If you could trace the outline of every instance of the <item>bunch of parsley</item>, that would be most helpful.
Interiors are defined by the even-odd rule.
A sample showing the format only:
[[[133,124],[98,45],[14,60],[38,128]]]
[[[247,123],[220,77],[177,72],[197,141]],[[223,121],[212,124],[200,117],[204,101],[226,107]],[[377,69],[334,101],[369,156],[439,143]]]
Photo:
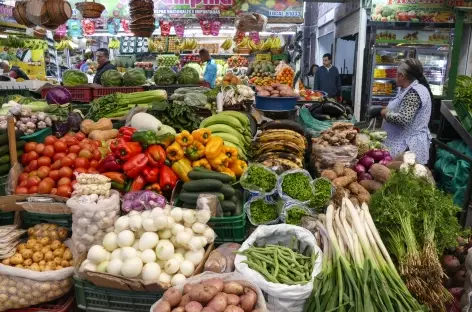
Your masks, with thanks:
[[[196,108],[191,106],[180,104],[174,103],[170,104],[166,101],[159,102],[153,102],[151,108],[146,112],[154,116],[158,119],[164,124],[172,127],[178,132],[185,130],[191,132],[194,130],[198,129],[201,122],[203,118],[197,116],[197,112]]]

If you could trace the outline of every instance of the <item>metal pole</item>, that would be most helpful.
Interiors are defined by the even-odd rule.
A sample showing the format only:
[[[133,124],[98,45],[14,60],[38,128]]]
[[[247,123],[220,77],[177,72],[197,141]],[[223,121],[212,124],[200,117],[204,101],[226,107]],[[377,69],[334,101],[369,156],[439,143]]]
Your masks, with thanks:
[[[356,120],[360,120],[361,114],[362,84],[363,73],[364,65],[364,55],[366,43],[367,33],[367,13],[365,8],[361,7],[359,17],[359,29],[357,47],[357,54],[355,74],[355,80],[354,101],[354,115]]]
[[[310,67],[314,60],[316,48],[316,31],[318,11],[318,2],[304,2],[305,6],[304,15],[303,38],[303,46],[302,61],[301,66],[303,75],[307,74]]]
[[[456,84],[456,80],[458,72],[460,53],[461,44],[464,25],[464,21],[465,13],[463,10],[456,10],[456,21],[454,27],[454,34],[452,50],[448,84],[447,99],[453,100],[454,91]]]

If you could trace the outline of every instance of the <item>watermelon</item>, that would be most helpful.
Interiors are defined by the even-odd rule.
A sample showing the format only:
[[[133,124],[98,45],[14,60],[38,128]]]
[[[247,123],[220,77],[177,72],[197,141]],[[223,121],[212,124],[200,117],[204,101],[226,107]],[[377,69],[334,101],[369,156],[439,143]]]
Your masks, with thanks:
[[[159,67],[156,71],[153,78],[156,85],[170,85],[175,83],[177,75],[176,74],[171,68],[167,67]]]
[[[62,79],[63,81],[63,85],[67,87],[72,87],[77,86],[84,85],[88,83],[88,79],[87,75],[79,70],[73,69],[64,72]]]
[[[182,68],[178,75],[177,80],[178,84],[198,84],[199,82],[199,75],[197,71],[193,68],[186,66]]]
[[[106,87],[118,87],[123,85],[123,78],[121,74],[121,73],[116,70],[107,70],[102,74],[101,79],[101,84]]]
[[[125,86],[139,86],[143,85],[146,81],[146,77],[144,73],[144,70],[139,68],[135,68],[133,69],[127,70],[123,76],[123,82]]]

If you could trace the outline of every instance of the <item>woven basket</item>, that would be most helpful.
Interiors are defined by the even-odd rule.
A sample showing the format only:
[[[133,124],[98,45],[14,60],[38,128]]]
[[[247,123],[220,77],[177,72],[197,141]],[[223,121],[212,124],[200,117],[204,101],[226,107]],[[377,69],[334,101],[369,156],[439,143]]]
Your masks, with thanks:
[[[26,4],[26,16],[29,21],[36,25],[42,25],[43,23],[47,23],[49,22],[49,18],[44,0],[29,0]]]
[[[57,28],[58,26],[63,24],[69,20],[72,15],[72,10],[71,6],[68,1],[60,0],[46,0],[46,6],[48,15],[50,19],[50,22],[42,25],[48,28]]]
[[[141,29],[137,30],[134,30],[130,28],[135,36],[138,37],[151,37],[151,36],[154,31],[154,29],[149,29],[145,30]]]
[[[16,6],[15,6],[12,11],[12,14],[14,18],[17,23],[22,25],[23,24],[23,20],[22,20],[20,15],[19,14],[17,9]]]
[[[78,9],[81,14],[83,18],[99,18],[104,10],[105,6],[99,3],[97,3],[93,0],[93,2],[82,2],[76,3],[76,8]]]
[[[21,21],[22,21],[21,24],[27,26],[27,27],[31,27],[35,25],[30,21],[28,19],[26,16],[26,1],[19,1],[17,2],[15,7],[19,17],[20,17]]]

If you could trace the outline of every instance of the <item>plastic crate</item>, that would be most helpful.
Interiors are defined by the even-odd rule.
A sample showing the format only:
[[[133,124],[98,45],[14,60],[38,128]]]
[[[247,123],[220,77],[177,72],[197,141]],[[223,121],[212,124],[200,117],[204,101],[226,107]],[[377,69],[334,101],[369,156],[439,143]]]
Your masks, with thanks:
[[[294,109],[297,103],[297,97],[269,97],[256,95],[255,104],[257,109],[261,110],[270,111],[289,111]]]
[[[70,312],[75,311],[75,296],[73,291],[72,291],[62,297],[51,302],[46,303],[31,307],[18,309],[13,309],[7,311],[11,312]]]
[[[287,60],[286,59],[286,55],[284,54],[279,54],[275,55],[272,55],[272,62],[283,61]]]
[[[136,292],[132,291],[125,291],[108,288],[98,287],[93,284],[75,277],[74,278],[75,290],[77,306],[80,309],[89,312],[143,312],[149,312],[152,305],[162,297],[163,293]]]
[[[271,54],[256,54],[256,61],[271,61]]]
[[[75,102],[81,102],[88,103],[93,100],[93,88],[91,87],[64,87],[71,93],[72,101]],[[42,98],[45,98],[51,88],[45,88],[41,90],[41,94]]]
[[[59,226],[65,227],[69,229],[70,233],[72,229],[72,214],[53,214],[37,213],[22,211],[23,227],[27,228],[31,227],[37,224],[46,223],[56,224]]]
[[[14,212],[0,212],[0,226],[3,225],[10,225],[14,223],[14,216],[15,218]]]
[[[0,89],[0,98],[2,98],[9,95],[20,95],[26,97],[39,97],[38,95],[28,89]]]
[[[168,99],[177,89],[185,87],[198,87],[201,85],[183,85],[177,84],[175,85],[156,85],[150,86],[150,90],[157,90],[155,89],[165,90],[167,93]]]
[[[46,137],[52,134],[52,128],[50,127],[43,129],[32,134],[20,137],[20,140],[27,141],[25,142],[30,142],[43,143]]]
[[[472,114],[466,106],[465,104],[459,102],[453,101],[453,106],[461,123],[466,130],[467,132],[472,133]]]
[[[95,99],[108,95],[116,93],[129,93],[140,92],[144,91],[144,87],[105,87],[101,88],[96,88],[92,89],[93,97],[93,99]]]
[[[0,179],[0,196],[4,196],[7,195],[6,192],[6,185],[8,181],[8,173],[7,175],[1,176]]]

